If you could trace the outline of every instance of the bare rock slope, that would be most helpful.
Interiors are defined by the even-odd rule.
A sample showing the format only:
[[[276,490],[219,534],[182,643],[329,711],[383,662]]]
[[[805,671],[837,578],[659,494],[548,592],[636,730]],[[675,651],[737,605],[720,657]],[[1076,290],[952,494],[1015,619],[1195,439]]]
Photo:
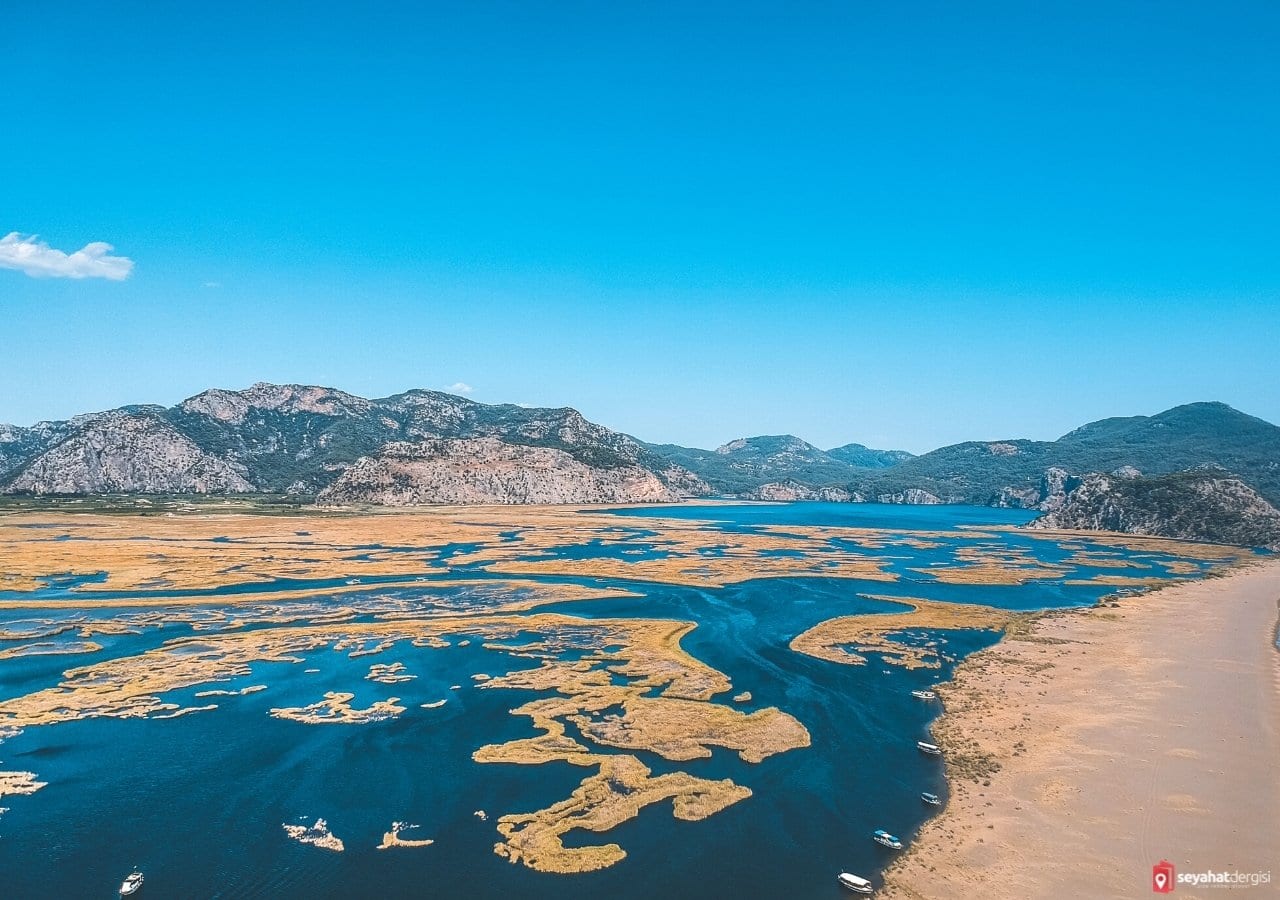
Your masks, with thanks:
[[[157,492],[228,493],[252,490],[241,469],[208,453],[155,414],[115,411],[95,416],[71,436],[35,459],[8,486],[9,491],[45,494],[71,494]]]
[[[1245,483],[1222,472],[1200,470],[1156,477],[1123,477],[1094,474],[1083,476],[1054,509],[1031,524],[1037,528],[1102,530],[1280,549],[1280,512]]]
[[[512,444],[491,437],[389,443],[376,454],[360,459],[318,497],[320,503],[337,504],[365,503],[394,506],[422,504],[535,504],[669,502],[678,496],[652,472],[635,464],[610,468],[586,464],[560,449]]]

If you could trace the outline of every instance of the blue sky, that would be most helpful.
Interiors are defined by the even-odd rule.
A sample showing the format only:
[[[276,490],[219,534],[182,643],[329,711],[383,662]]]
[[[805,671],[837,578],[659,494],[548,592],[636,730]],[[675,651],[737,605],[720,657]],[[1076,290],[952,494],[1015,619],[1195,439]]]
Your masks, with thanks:
[[[793,432],[823,446],[855,441],[918,451],[967,438],[1054,437],[1085,421],[1213,398],[1280,422],[1276,361],[1280,330],[1280,3],[497,3],[477,1],[363,8],[353,4],[22,4],[6,12],[0,47],[8,75],[0,156],[0,237],[14,231],[67,253],[104,241],[134,264],[127,277],[38,277],[0,268],[0,420],[23,424],[131,402],[171,403],[209,386],[242,387],[258,380],[324,383],[369,396],[465,382],[479,401],[575,406],[599,422],[654,440],[709,446],[746,434]]]

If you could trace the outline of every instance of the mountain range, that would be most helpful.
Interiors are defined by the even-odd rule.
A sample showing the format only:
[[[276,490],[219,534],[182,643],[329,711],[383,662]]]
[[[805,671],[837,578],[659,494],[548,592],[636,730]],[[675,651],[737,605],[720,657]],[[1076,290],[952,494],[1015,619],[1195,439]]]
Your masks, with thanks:
[[[588,473],[603,473],[602,485],[621,472],[631,491],[602,489],[596,493],[571,490],[572,499],[556,500],[554,493],[542,502],[624,502],[635,499],[668,500],[710,493],[710,488],[690,473],[664,460],[630,437],[589,422],[575,410],[480,404],[451,394],[417,389],[373,401],[321,386],[258,384],[242,391],[210,389],[172,407],[132,406],[28,427],[0,426],[0,492],[30,494],[168,493],[268,493],[315,497],[332,488],[351,494],[338,482],[359,463],[366,479],[375,459],[404,456],[406,444],[445,449],[440,440],[475,441],[475,465],[482,468],[495,440],[514,449],[505,463],[552,459],[534,450],[556,451]],[[413,502],[451,502],[421,491],[412,495]],[[455,443],[446,446],[455,458],[467,447]],[[491,486],[488,500],[504,502]]]
[[[1071,494],[1089,485],[1074,501],[1079,520],[1122,522],[1118,509],[1142,505],[1142,528],[1158,530],[1173,512],[1157,510],[1176,496],[1203,504],[1219,498],[1227,511],[1255,518],[1280,503],[1280,428],[1220,403],[1191,403],[1155,415],[1105,419],[1082,426],[1054,441],[1014,439],[964,442],[919,455],[852,444],[823,450],[790,434],[737,439],[714,450],[648,443],[590,422],[574,409],[484,404],[439,391],[416,390],[372,400],[322,386],[258,384],[244,390],[209,389],[172,407],[132,406],[24,427],[0,425],[0,494],[75,495],[146,493],[276,494],[333,504],[666,502],[686,497],[721,496],[778,500],[810,499],[904,503],[964,503],[1038,509],[1061,518]],[[1198,471],[1198,477],[1160,484],[1161,476]]]
[[[1219,470],[1235,475],[1273,504],[1280,503],[1280,427],[1238,411],[1223,403],[1201,402],[1179,406],[1155,415],[1105,419],[1085,425],[1051,442],[1014,439],[961,443],[936,450],[850,482],[852,489],[871,499],[888,499],[905,490],[924,491],[940,502],[1037,508],[1044,500],[1044,473],[1054,467],[1078,475],[1124,470],[1127,474],[1160,475],[1200,468]]]
[[[736,439],[714,450],[705,450],[670,444],[645,446],[656,455],[695,474],[717,493],[725,495],[750,495],[771,484],[779,485],[792,484],[812,488],[833,487],[842,488],[872,470],[887,468],[914,457],[905,451],[871,449],[859,444],[851,444],[824,451],[792,435],[774,435]]]

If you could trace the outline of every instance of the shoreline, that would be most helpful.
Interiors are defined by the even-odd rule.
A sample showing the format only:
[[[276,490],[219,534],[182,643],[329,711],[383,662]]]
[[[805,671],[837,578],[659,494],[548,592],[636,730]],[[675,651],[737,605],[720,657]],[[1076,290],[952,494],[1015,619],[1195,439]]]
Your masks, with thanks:
[[[1103,606],[1046,612],[1025,628],[967,659],[937,691],[946,707],[933,726],[934,739],[944,750],[950,796],[942,813],[924,824],[908,851],[885,870],[880,896],[913,900],[962,896],[1030,898],[1063,896],[1132,897],[1151,895],[1152,865],[1167,859],[1182,873],[1211,871],[1274,872],[1271,884],[1236,888],[1249,896],[1266,896],[1280,877],[1280,781],[1275,778],[1274,761],[1280,758],[1280,560],[1272,558],[1230,569],[1225,575],[1172,585]],[[1178,897],[1213,896],[1216,891],[1179,883]]]

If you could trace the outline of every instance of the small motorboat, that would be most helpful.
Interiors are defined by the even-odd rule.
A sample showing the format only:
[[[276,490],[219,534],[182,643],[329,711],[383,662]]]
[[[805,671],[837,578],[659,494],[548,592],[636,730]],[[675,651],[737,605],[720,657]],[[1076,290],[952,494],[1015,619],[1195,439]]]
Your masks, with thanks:
[[[899,850],[903,849],[903,843],[900,839],[884,830],[876,830],[873,835],[873,840],[885,847],[895,850]]]
[[[930,701],[937,699],[937,694],[930,690],[914,690],[910,692],[912,696],[918,699]]]
[[[144,878],[142,872],[136,870],[125,878],[120,887],[119,891],[119,895],[123,897],[132,895],[139,891],[142,885]]]
[[[940,806],[942,802],[940,797],[938,795],[928,792],[924,792],[920,795],[922,801],[927,804],[933,806]]]
[[[917,741],[917,748],[922,752],[929,755],[940,756],[942,752],[941,748],[934,744],[924,741]]]
[[[856,893],[869,895],[873,893],[874,889],[871,882],[861,877],[848,873],[841,873],[838,877],[839,884],[846,889]]]

